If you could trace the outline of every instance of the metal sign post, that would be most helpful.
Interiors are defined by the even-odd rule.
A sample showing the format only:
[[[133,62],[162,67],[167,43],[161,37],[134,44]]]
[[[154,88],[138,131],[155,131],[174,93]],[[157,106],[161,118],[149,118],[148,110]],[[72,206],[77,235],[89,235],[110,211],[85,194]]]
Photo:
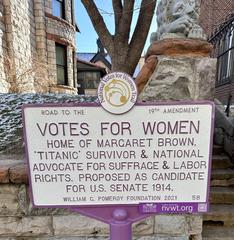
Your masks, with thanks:
[[[128,240],[132,239],[132,225],[128,218],[128,213],[125,209],[117,208],[113,211],[113,220],[110,224],[110,236],[111,240],[117,240],[119,239]]]
[[[118,217],[113,217],[115,218],[115,222],[112,222],[110,225],[110,239],[113,240],[123,239],[124,240],[131,240],[132,238],[132,227],[131,223],[127,222],[127,218],[125,221],[121,220],[121,221],[116,218]],[[119,209],[115,210],[118,211],[118,210]]]
[[[110,230],[110,239],[113,240],[131,240],[132,238],[132,224],[135,222],[143,219],[150,216],[150,214],[141,214],[140,215],[138,206],[130,206],[132,207],[124,206],[109,206],[105,207],[105,209],[102,207],[95,207],[95,209],[88,208],[84,207],[80,208],[75,208],[71,209],[71,210],[92,218],[99,220],[105,223],[109,224]]]

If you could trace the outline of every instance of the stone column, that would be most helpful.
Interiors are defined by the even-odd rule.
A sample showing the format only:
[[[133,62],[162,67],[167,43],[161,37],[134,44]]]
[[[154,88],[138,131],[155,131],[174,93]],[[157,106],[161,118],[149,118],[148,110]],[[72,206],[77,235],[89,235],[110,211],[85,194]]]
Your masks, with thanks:
[[[146,79],[142,76],[137,78],[137,83],[140,93],[139,99],[144,101],[179,100],[212,100],[214,97],[215,82],[216,66],[216,59],[209,58],[209,54],[212,48],[212,45],[203,40],[197,40],[185,38],[181,39],[169,39],[163,39],[152,43],[146,55],[146,63],[142,71],[147,72],[147,69],[150,69],[149,73],[153,72],[151,76]],[[152,69],[152,63],[155,67],[155,69]]]
[[[211,59],[209,56],[212,46],[204,40],[197,40],[185,38],[177,39],[170,38],[168,39],[163,39],[152,43],[146,55],[146,62],[136,80],[139,92],[139,100],[144,101],[162,101],[195,100],[213,100],[214,96],[216,65],[216,59]],[[155,217],[155,234],[165,236],[165,239],[174,239],[173,236],[183,239],[198,240],[202,239],[202,216],[196,215],[176,215],[170,216],[166,215],[160,216],[161,215]]]
[[[34,6],[35,24],[35,28],[36,42],[37,52],[39,59],[44,60],[45,64],[46,62],[47,57],[46,48],[46,35],[45,16],[45,10],[44,1],[40,0],[34,0]]]
[[[4,63],[5,59],[4,43],[4,37],[5,31],[4,18],[2,13],[3,9],[3,6],[0,2],[0,80],[1,78],[0,85],[0,93],[7,93],[9,89],[9,85],[6,78],[5,71]]]
[[[185,38],[179,39],[163,39],[152,43],[146,55],[146,62],[136,80],[138,88],[140,101],[161,101],[196,100],[213,100],[214,96],[216,65],[216,59],[211,59],[209,56],[212,46],[204,40],[197,40]],[[172,239],[175,235],[178,239],[191,240],[198,240],[202,239],[202,216],[196,215],[166,215],[160,216],[161,215],[155,217],[155,228],[154,232],[159,236],[163,235],[167,239]]]
[[[139,94],[139,100],[144,101],[165,101],[194,100],[213,100],[215,87],[216,64],[216,60],[208,57],[212,49],[212,45],[208,43],[202,29],[198,26],[199,0],[194,0],[190,1],[184,0],[179,1],[171,0],[161,0],[157,11],[159,32],[153,34],[151,38],[153,40],[146,54],[146,62],[136,80]],[[157,215],[155,218],[155,227],[154,231],[158,237],[163,236],[163,239],[169,239],[202,240],[202,215]]]
[[[4,17],[5,31],[6,45],[6,49],[7,49],[5,57],[6,59],[4,65],[6,66],[4,66],[6,70],[6,78],[9,85],[8,88],[8,92],[11,92],[18,88],[15,82],[16,71],[14,53],[13,46],[13,42],[12,23],[12,16],[11,1],[3,0],[2,5],[3,3],[4,13]]]
[[[34,38],[35,36],[34,31],[35,27],[34,25],[33,2],[30,0],[26,0],[22,1],[12,0],[11,1],[3,0],[5,23],[6,31],[7,53],[5,64],[7,78],[10,85],[9,92],[34,92],[34,68],[33,64],[34,52],[36,51]]]

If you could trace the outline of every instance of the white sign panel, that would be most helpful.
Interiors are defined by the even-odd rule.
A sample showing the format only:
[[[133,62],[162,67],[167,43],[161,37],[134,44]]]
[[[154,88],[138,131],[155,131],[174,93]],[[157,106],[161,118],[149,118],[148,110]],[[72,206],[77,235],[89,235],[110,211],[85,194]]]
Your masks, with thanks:
[[[130,111],[123,115],[112,115],[98,106],[56,105],[28,105],[24,107],[24,123],[27,151],[29,163],[33,201],[36,206],[57,206],[123,204],[133,204],[157,202],[207,202],[207,189],[209,181],[210,155],[210,145],[212,130],[213,104],[209,103],[184,104],[140,105],[136,106]]]

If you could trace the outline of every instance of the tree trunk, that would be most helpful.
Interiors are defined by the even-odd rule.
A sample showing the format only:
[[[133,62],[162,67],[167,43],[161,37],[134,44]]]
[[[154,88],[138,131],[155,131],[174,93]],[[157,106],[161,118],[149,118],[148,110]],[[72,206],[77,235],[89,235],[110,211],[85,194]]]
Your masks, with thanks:
[[[114,11],[115,21],[115,34],[111,35],[107,28],[103,19],[99,12],[97,7],[93,0],[81,0],[87,11],[94,27],[103,45],[106,49],[110,56],[112,61],[112,71],[121,71],[133,75],[134,72],[142,53],[144,46],[149,30],[153,16],[156,4],[156,0],[155,1],[149,0],[142,0],[141,3],[140,10],[137,22],[131,39],[130,40],[131,21],[132,23],[133,12],[135,11],[134,6],[135,0],[112,0],[113,7]]]
[[[112,62],[112,68],[111,70],[112,72],[119,71],[127,73],[130,75],[133,75],[134,72],[137,64],[138,64],[138,60],[139,61],[137,57],[130,61],[129,57],[128,52],[125,52],[116,50],[116,52],[115,50],[111,56]]]

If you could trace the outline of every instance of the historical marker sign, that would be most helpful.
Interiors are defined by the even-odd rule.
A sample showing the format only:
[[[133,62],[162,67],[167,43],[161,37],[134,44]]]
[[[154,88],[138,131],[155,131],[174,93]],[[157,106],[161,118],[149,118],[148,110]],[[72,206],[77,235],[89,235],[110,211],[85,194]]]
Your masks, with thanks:
[[[34,205],[39,206],[73,206],[96,205],[125,204],[130,205],[140,203],[142,212],[163,211],[162,204],[169,203],[166,208],[164,204],[164,212],[177,212],[170,208],[171,204],[177,204],[177,211],[182,210],[179,204],[200,204],[200,211],[207,211],[208,191],[213,117],[213,105],[208,102],[138,105],[130,111],[122,115],[112,115],[99,106],[93,105],[88,106],[72,105],[25,105],[24,110],[24,123],[27,152],[29,163],[32,193]],[[155,209],[160,205],[160,210]]]

